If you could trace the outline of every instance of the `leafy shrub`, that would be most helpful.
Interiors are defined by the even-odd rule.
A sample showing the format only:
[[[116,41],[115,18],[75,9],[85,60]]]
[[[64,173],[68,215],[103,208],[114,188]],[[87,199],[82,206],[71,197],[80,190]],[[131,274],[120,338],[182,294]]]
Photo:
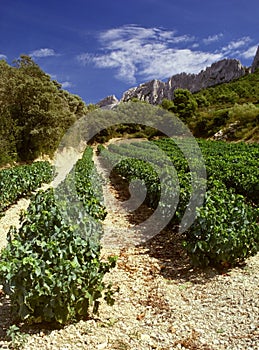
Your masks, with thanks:
[[[214,181],[214,186],[207,192],[204,206],[197,210],[197,219],[188,232],[184,244],[191,259],[194,265],[203,266],[211,265],[215,266],[228,265],[234,265],[248,257],[256,254],[259,249],[259,228],[258,224],[259,216],[259,210],[254,208],[246,203],[243,196],[235,194],[232,190],[228,190],[222,183]]]
[[[235,104],[229,111],[229,120],[230,122],[234,122],[238,121],[244,124],[252,121],[256,122],[257,121],[258,123],[259,109],[259,108],[252,103],[245,103],[247,104],[238,105],[240,104]]]
[[[84,216],[82,212],[77,212],[78,219],[73,225],[64,220],[64,215],[66,208],[64,203],[56,204],[53,189],[43,192],[39,192],[31,203],[22,220],[22,225],[18,232],[14,227],[9,231],[7,247],[2,251],[0,259],[0,281],[4,286],[4,290],[11,298],[12,305],[19,319],[37,321],[54,321],[64,324],[72,320],[88,317],[90,310],[97,312],[100,298],[104,297],[108,304],[113,304],[111,285],[106,285],[103,281],[104,276],[115,264],[115,258],[110,258],[108,262],[100,262],[100,247],[98,238],[100,234],[101,228],[97,221]],[[70,203],[66,203],[68,208]]]

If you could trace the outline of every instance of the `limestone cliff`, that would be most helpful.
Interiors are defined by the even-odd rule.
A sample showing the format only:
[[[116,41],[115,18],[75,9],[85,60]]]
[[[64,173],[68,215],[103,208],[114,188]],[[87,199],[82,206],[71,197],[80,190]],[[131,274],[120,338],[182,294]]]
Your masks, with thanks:
[[[258,45],[257,51],[252,64],[251,71],[253,74],[257,68],[258,70],[259,68],[259,47]]]
[[[182,73],[174,75],[165,82],[155,79],[128,90],[122,96],[121,102],[126,102],[134,98],[156,105],[161,103],[164,98],[173,99],[174,90],[178,88],[188,89],[192,92],[196,92],[208,87],[214,86],[223,83],[227,83],[235,79],[237,79],[251,72],[252,73],[259,68],[259,45],[251,67],[248,69],[241,64],[239,60],[235,59],[224,59],[213,64],[197,74],[192,74]],[[113,95],[104,99],[97,104],[99,106],[106,109],[110,109],[117,105],[119,102],[116,97]]]
[[[103,109],[111,109],[116,106],[119,102],[119,100],[113,95],[109,96],[108,96],[97,103],[97,107],[98,106]]]
[[[163,100],[161,99],[166,98],[166,83],[163,82],[158,80],[153,80],[146,83],[142,84],[137,87],[132,88],[128,90],[123,94],[122,101],[126,102],[132,99],[132,98],[136,98],[140,100],[141,101],[147,101],[152,104],[158,104]]]
[[[188,89],[192,92],[196,92],[202,89],[222,83],[225,83],[238,78],[246,74],[246,69],[237,59],[224,59],[213,64],[209,67],[197,74],[180,73],[169,78],[167,82],[163,82],[158,80],[153,80],[128,90],[123,95],[121,101],[125,102],[130,100],[133,98],[137,98],[142,101],[146,101],[152,104],[158,104],[162,102],[163,98],[172,99],[173,97],[174,90],[178,88]]]

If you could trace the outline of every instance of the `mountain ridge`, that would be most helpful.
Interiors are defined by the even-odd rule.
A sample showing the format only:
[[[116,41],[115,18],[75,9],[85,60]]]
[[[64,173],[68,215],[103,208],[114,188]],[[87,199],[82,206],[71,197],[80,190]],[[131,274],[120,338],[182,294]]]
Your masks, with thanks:
[[[97,103],[100,108],[111,109],[119,103],[122,102],[126,102],[136,98],[141,101],[144,101],[154,105],[161,104],[163,99],[173,100],[174,90],[179,88],[186,89],[193,93],[209,87],[233,81],[245,75],[253,73],[257,69],[259,68],[259,45],[252,64],[249,68],[244,66],[243,66],[239,60],[235,59],[223,59],[214,63],[203,70],[196,74],[189,74],[184,72],[171,76],[166,82],[156,79],[143,83],[135,87],[130,88],[124,92],[122,98],[119,100],[113,95],[107,97]]]

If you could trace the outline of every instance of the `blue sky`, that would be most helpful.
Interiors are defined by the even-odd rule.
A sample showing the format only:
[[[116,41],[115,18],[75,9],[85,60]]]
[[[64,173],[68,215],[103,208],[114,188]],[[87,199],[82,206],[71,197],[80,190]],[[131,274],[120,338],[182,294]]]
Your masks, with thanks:
[[[9,64],[21,54],[31,55],[44,71],[63,84],[63,88],[82,97],[86,103],[95,103],[108,95],[114,94],[119,98],[129,88],[152,79],[167,80],[170,76],[181,72],[196,73],[218,60],[225,58],[238,58],[243,65],[250,66],[259,43],[258,34],[259,21],[258,16],[259,5],[258,0],[131,0],[75,0],[69,1],[41,0],[2,0],[0,8],[0,58],[6,59]]]

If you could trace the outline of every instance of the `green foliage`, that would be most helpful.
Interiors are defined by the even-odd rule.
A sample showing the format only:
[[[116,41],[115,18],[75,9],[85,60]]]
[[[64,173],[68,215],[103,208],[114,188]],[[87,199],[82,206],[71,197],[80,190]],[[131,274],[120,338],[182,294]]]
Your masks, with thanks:
[[[209,137],[213,135],[218,131],[223,129],[229,141],[236,140],[252,140],[258,142],[259,138],[258,111],[259,81],[259,71],[249,74],[237,80],[227,83],[222,84],[202,90],[192,95],[198,103],[198,110],[195,118],[188,119],[188,125],[196,137]],[[235,128],[234,132],[228,133],[229,128],[235,122]]]
[[[51,80],[50,76],[44,73],[38,65],[29,57],[24,55],[15,62],[15,66],[9,66],[4,60],[0,61],[0,139],[4,152],[0,158],[0,165],[13,160],[32,160],[43,154],[48,154],[52,156],[61,138],[66,130],[79,118],[88,111],[84,103],[78,96],[72,95],[61,89],[61,85],[56,82]]]
[[[11,345],[11,349],[16,350],[18,350],[23,349],[26,344],[28,335],[29,334],[21,333],[19,327],[15,326],[17,325],[13,325],[9,327],[7,331],[7,337],[10,338],[11,342],[10,347]]]
[[[82,158],[77,161],[75,168],[75,178],[77,195],[84,205],[88,214],[98,220],[103,220],[107,213],[104,206],[103,202],[102,187],[102,181],[94,166],[94,163],[92,159],[93,151],[91,147],[87,147],[84,153]]]
[[[197,110],[198,106],[196,99],[195,99],[190,91],[186,89],[177,89],[174,91],[174,95],[173,102],[174,106],[172,107],[172,111],[176,113],[179,117],[182,120],[186,122],[186,121],[194,116]]]
[[[7,209],[10,205],[14,204],[17,200],[21,198],[29,195],[41,185],[41,184],[51,182],[53,175],[53,169],[51,165],[46,161],[40,162],[35,162],[29,165],[18,166],[0,171],[0,214]]]
[[[225,127],[228,122],[229,116],[229,110],[227,109],[218,109],[213,112],[209,113],[205,112],[200,112],[195,119],[189,120],[188,125],[196,137],[210,137],[214,135],[215,133],[219,131],[219,129]]]
[[[258,252],[259,248],[259,212],[256,208],[259,200],[259,170],[258,166],[259,148],[258,144],[232,143],[198,140],[199,145],[203,155],[207,171],[207,191],[204,205],[197,212],[197,218],[186,234],[185,245],[193,263],[200,266],[214,265],[218,266],[235,264]],[[100,149],[101,153],[108,163],[114,165],[114,170],[129,181],[138,178],[144,182],[147,189],[146,204],[155,209],[162,204],[161,195],[162,189],[172,200],[171,208],[165,208],[169,211],[173,209],[175,184],[166,178],[164,188],[159,177],[159,168],[166,169],[170,164],[170,159],[176,170],[180,187],[179,199],[175,214],[170,223],[179,224],[188,208],[188,204],[192,193],[191,177],[195,176],[195,173],[191,174],[187,161],[181,151],[172,139],[166,138],[155,141],[120,145],[109,145],[108,149]],[[181,140],[183,147],[190,147],[187,138]],[[194,157],[188,161],[199,166],[199,161]],[[163,151],[164,157],[158,153],[155,144]],[[168,175],[172,177],[174,172],[170,171]],[[198,180],[197,187],[203,179]]]
[[[204,95],[194,95],[196,101],[198,105],[198,108],[204,107],[208,107],[209,106],[209,102],[208,101]]]
[[[259,249],[259,233],[258,228],[259,211],[255,208],[259,200],[259,185],[258,181],[259,175],[258,160],[259,152],[259,148],[258,144],[232,143],[198,140],[199,144],[205,160],[208,178],[206,200],[204,206],[197,211],[197,219],[191,227],[187,234],[186,244],[186,249],[194,264],[202,266],[210,264],[219,265],[222,263],[227,263],[231,265],[243,260],[249,256],[256,254]],[[174,161],[181,156],[172,141],[168,139],[156,141],[156,142],[176,164],[179,179],[181,186],[181,191],[180,198],[176,214],[176,218],[181,218],[183,211],[188,203],[188,195],[191,190],[189,181],[184,181],[184,176],[180,173],[184,163]]]
[[[251,130],[255,127],[259,127],[259,107],[251,103],[246,103],[241,105],[235,104],[229,111],[229,123],[236,123],[237,125],[236,131],[234,135],[233,134],[233,138],[239,139],[239,133],[241,129],[247,128]]]
[[[227,190],[223,184],[215,181],[214,186],[206,194],[206,198],[204,206],[197,210],[197,218],[187,233],[184,245],[194,265],[203,266],[211,265],[216,266],[231,266],[242,261],[248,257],[256,254],[259,249],[259,227],[258,223],[259,217],[259,210],[247,205],[243,196],[235,194],[232,190]]]
[[[258,100],[259,90],[259,76],[258,72],[246,75],[234,81],[228,83],[220,84],[216,86],[208,88],[194,94],[194,98],[199,98],[202,96],[204,96],[211,106],[220,105],[222,108],[222,103],[228,104],[237,102],[240,104],[250,102],[255,102]]]
[[[39,192],[31,203],[22,221],[22,225],[18,232],[14,227],[10,231],[8,237],[8,245],[2,252],[0,260],[0,279],[6,293],[10,295],[13,308],[20,320],[45,321],[54,321],[64,324],[72,320],[88,317],[90,307],[93,312],[97,312],[100,298],[104,297],[109,304],[113,303],[111,286],[106,284],[102,281],[104,276],[115,264],[115,258],[110,258],[108,262],[101,262],[99,258],[100,252],[100,247],[97,242],[92,240],[95,228],[88,216],[84,218],[83,213],[77,213],[80,223],[76,222],[72,225],[68,225],[64,218],[66,207],[56,204],[55,197],[52,189],[45,192]]]
[[[220,141],[211,141],[199,140],[199,145],[201,148],[205,160],[207,172],[208,182],[210,185],[210,181],[219,180],[224,183],[226,187],[234,189],[236,193],[241,194],[247,198],[245,199],[257,205],[259,202],[259,184],[258,180],[259,176],[258,160],[259,154],[259,145],[255,143],[248,144],[243,142],[237,143],[228,143]]]
[[[161,106],[164,109],[169,111],[173,111],[174,107],[174,102],[171,100],[165,99],[165,97],[162,101]]]
[[[109,145],[108,150],[102,150],[101,153],[108,163],[114,165],[113,170],[128,181],[129,183],[133,180],[138,179],[146,186],[147,192],[145,203],[150,207],[156,210],[159,204],[160,214],[164,217],[168,217],[176,208],[175,216],[171,222],[179,224],[183,216],[190,197],[190,177],[187,171],[188,166],[181,152],[176,146],[170,143],[170,140],[164,139],[167,141],[143,142],[121,145]],[[170,160],[171,151],[167,153],[169,159],[164,153],[160,152],[155,144],[161,146],[162,150],[167,149],[173,150],[173,160]],[[179,200],[178,207],[174,208],[177,202],[177,193],[174,189],[178,188],[178,180],[179,182]],[[177,169],[177,182],[175,175],[173,165]]]
[[[97,313],[101,297],[110,305],[114,303],[112,286],[103,282],[103,276],[115,266],[116,258],[111,256],[106,263],[100,260],[100,241],[103,231],[100,220],[104,219],[106,213],[102,204],[101,183],[94,169],[92,158],[92,149],[88,147],[84,153],[83,158],[78,161],[71,172],[55,190],[39,191],[32,200],[26,212],[21,217],[21,226],[18,230],[12,226],[8,234],[8,246],[1,252],[0,263],[0,284],[3,284],[5,293],[10,295],[12,305],[17,317],[21,320],[56,322],[63,324],[76,320],[86,318],[91,312]]]

